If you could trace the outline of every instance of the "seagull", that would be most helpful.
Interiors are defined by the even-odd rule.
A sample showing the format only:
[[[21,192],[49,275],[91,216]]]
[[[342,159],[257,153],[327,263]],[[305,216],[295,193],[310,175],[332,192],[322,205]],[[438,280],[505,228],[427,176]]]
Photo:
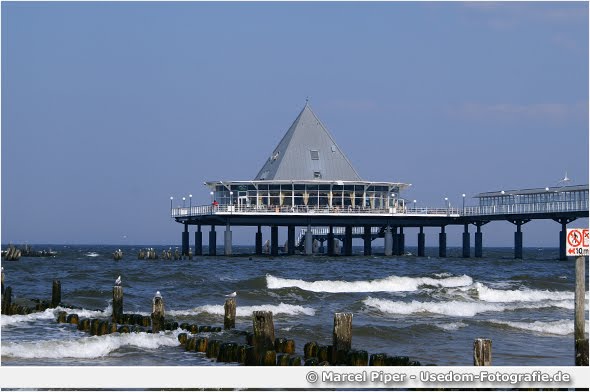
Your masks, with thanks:
[[[155,295],[155,298],[162,298],[161,294],[158,290]]]
[[[115,282],[116,287],[117,286],[121,286],[121,276],[118,276],[118,277]]]
[[[228,297],[233,298],[237,296],[237,292],[233,291],[235,292],[225,295],[225,297]]]

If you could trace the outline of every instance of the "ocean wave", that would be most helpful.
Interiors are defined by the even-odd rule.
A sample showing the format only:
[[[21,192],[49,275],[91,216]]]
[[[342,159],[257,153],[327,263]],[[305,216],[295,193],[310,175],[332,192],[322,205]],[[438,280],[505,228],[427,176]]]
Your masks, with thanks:
[[[42,312],[38,312],[25,315],[5,315],[3,314],[0,318],[0,326],[3,327],[15,325],[28,322],[33,322],[39,320],[44,320],[56,318],[55,309],[47,309]]]
[[[316,281],[309,282],[297,279],[288,279],[280,278],[267,274],[266,277],[268,289],[277,289],[289,287],[296,287],[307,291],[318,292],[341,293],[366,292],[387,292],[416,291],[421,286],[449,287],[470,286],[473,282],[472,278],[466,275],[440,278],[420,277],[413,278],[409,277],[390,276],[385,278],[367,281],[334,281],[330,280]]]
[[[518,322],[492,319],[487,322],[498,325],[507,326],[516,329],[554,335],[570,335],[574,333],[574,320],[541,321],[527,322]],[[588,321],[586,321],[586,330],[588,327]]]
[[[564,307],[569,310],[570,301],[548,301],[536,303],[520,303],[522,304],[476,302],[452,301],[429,302],[413,301],[409,302],[397,301],[369,297],[363,301],[364,304],[383,313],[397,315],[405,315],[425,313],[437,314],[454,317],[473,317],[478,314],[488,312],[497,312],[512,311],[520,309],[537,309],[553,307]]]
[[[517,290],[499,290],[488,287],[481,283],[477,282],[473,286],[477,291],[479,299],[486,302],[500,303],[515,302],[535,302],[547,300],[551,300],[555,301],[562,300],[574,300],[574,293],[572,292],[527,289]]]
[[[314,308],[297,305],[286,304],[281,302],[279,305],[266,304],[250,306],[236,306],[236,317],[251,317],[253,311],[270,311],[274,314],[297,315],[302,315],[314,316],[316,312]],[[172,310],[167,312],[168,315],[175,316],[190,316],[205,313],[217,315],[225,315],[224,305],[204,305],[186,310]]]
[[[436,327],[447,331],[455,331],[461,328],[465,328],[468,324],[461,322],[451,322],[449,323],[440,323],[434,324]]]
[[[178,345],[176,333],[169,334],[127,333],[125,334],[113,334],[109,335],[85,337],[74,340],[56,340],[25,342],[2,342],[2,355],[7,357],[26,358],[49,358],[53,359],[64,358],[82,358],[86,359],[103,357],[107,356],[112,352],[122,347],[134,347],[144,349],[156,349],[163,346],[173,347]]]

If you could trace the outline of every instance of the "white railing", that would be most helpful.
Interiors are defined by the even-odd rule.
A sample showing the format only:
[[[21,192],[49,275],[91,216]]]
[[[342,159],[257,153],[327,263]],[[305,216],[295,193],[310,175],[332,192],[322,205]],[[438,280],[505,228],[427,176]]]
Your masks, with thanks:
[[[299,206],[264,206],[212,205],[204,205],[200,206],[184,207],[171,208],[171,215],[173,218],[219,214],[280,214],[390,214],[395,215],[399,214],[408,215],[451,215],[458,216],[462,211],[458,208],[381,208],[359,207],[323,207],[299,205]]]
[[[233,214],[354,214],[426,215],[449,216],[471,216],[517,214],[552,213],[580,211],[588,211],[588,200],[580,200],[578,201],[556,202],[484,206],[470,206],[463,208],[384,208],[354,207],[350,206],[343,208],[339,207],[295,206],[269,206],[207,205],[171,208],[171,214],[172,218],[220,214],[222,215]]]

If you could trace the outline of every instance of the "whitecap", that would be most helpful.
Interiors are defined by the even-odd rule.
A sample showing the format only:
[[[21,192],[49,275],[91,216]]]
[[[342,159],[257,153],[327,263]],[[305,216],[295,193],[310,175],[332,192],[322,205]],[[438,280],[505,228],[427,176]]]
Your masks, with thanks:
[[[274,314],[297,315],[303,315],[314,316],[316,312],[314,308],[296,305],[281,303],[277,305],[270,304],[266,304],[250,306],[238,306],[236,309],[236,317],[251,317],[253,311],[270,311]],[[203,305],[187,310],[171,310],[166,313],[172,316],[187,316],[205,313],[217,315],[225,315],[224,305]]]
[[[119,334],[117,333],[108,335],[84,337],[73,340],[56,340],[25,342],[2,342],[2,355],[7,357],[26,358],[82,358],[86,359],[103,357],[107,356],[114,351],[122,347],[128,346],[144,349],[156,349],[163,346],[173,347],[178,345],[177,332],[164,334],[133,333]]]
[[[401,277],[393,275],[385,278],[367,281],[348,281],[326,280],[309,282],[297,279],[291,279],[279,278],[266,274],[267,288],[272,289],[276,289],[290,287],[296,287],[307,291],[318,292],[341,293],[366,292],[387,292],[416,291],[421,286],[450,287],[468,286],[473,283],[472,278],[466,275],[451,277],[440,278],[422,277]]]
[[[499,325],[503,325],[522,330],[554,335],[570,335],[574,333],[574,320],[541,321],[527,322],[522,322],[499,320],[492,319],[487,322]],[[588,327],[588,321],[586,321],[586,330]]]

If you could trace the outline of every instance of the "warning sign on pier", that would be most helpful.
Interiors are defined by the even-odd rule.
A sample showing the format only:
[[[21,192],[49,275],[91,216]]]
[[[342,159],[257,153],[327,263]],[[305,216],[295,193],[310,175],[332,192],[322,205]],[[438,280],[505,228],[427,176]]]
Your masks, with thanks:
[[[566,244],[566,252],[567,256],[588,256],[590,253],[589,229],[575,229],[567,229]]]

